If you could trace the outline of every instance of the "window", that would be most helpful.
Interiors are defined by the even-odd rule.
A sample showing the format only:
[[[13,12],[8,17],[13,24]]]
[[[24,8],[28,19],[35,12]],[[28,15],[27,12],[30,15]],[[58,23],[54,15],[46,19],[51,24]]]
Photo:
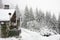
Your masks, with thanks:
[[[8,14],[11,15],[11,13]]]

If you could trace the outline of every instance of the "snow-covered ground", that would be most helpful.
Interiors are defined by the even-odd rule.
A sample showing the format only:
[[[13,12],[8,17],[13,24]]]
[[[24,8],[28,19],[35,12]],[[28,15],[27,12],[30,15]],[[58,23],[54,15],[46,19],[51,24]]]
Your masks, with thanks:
[[[22,36],[21,40],[60,40],[60,35],[59,34],[50,36],[49,37],[45,37],[41,35],[40,34],[40,33],[28,30],[29,29],[21,28],[22,32],[20,35]],[[10,38],[0,38],[0,40],[20,40],[20,38],[17,38],[14,37]]]
[[[21,28],[22,30],[21,36],[22,34],[22,40],[59,40],[60,39],[60,35],[59,34],[50,36],[49,37],[45,37],[41,35],[40,34],[40,33],[35,32],[27,30],[28,29]]]

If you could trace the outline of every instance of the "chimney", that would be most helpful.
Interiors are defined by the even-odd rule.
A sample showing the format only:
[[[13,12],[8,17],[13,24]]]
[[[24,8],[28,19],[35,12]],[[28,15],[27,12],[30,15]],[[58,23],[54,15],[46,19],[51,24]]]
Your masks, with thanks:
[[[9,9],[9,5],[4,5],[4,9]]]

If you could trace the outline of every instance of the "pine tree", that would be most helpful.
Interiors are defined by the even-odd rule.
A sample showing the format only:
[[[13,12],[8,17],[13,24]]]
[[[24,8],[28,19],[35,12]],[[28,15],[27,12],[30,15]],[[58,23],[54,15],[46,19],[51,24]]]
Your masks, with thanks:
[[[44,14],[40,9],[39,14],[40,20],[43,20],[44,18]]]
[[[25,21],[33,21],[34,19],[34,17],[33,12],[31,7],[29,11],[27,6],[25,9],[25,15],[24,13],[25,17]]]
[[[50,24],[50,22],[49,22],[51,18],[51,13],[50,12],[46,12],[46,18],[45,16],[46,24],[48,27]]]
[[[40,22],[44,19],[44,14],[40,9],[38,13],[38,9],[36,9],[36,19],[39,23]]]
[[[39,18],[40,20],[38,10],[36,7],[36,18],[35,16],[36,21],[40,22],[38,21],[40,21]]]
[[[26,21],[29,21],[29,11],[27,5],[25,8],[24,20],[24,21],[28,22]]]
[[[48,22],[49,21],[51,17],[51,13],[50,12],[46,12],[46,22]]]
[[[58,31],[60,35],[60,15],[59,13],[58,24]]]
[[[36,9],[36,20],[39,24],[40,25],[39,28],[43,27],[43,25],[44,27],[46,23],[45,22],[44,14],[40,9],[38,13],[38,9]]]
[[[32,20],[33,21],[34,20],[34,16],[32,8],[31,7],[29,12],[30,16],[30,22]]]
[[[54,13],[52,19],[53,29],[56,30],[56,27],[57,21],[55,16]]]
[[[23,23],[22,25],[26,26],[25,27],[25,28],[29,28],[27,26],[27,22],[35,20],[34,19],[34,17],[33,12],[31,7],[30,9],[30,11],[26,5],[25,10],[25,11]]]

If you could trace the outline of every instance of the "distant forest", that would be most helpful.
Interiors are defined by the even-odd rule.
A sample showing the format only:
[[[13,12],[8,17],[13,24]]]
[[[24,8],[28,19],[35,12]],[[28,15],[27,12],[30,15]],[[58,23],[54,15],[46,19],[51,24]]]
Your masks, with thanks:
[[[45,13],[40,10],[38,11],[37,7],[35,12],[34,12],[33,12],[32,8],[28,9],[27,5],[25,8],[24,15],[22,19],[22,23],[21,27],[27,28],[30,29],[40,30],[41,28],[47,26],[47,28],[52,29],[58,32],[59,34],[60,32],[60,14],[58,20],[56,20],[56,18],[54,14],[53,15],[51,18],[51,13],[50,12],[46,12],[46,15],[44,14]],[[34,16],[34,13],[37,15]]]

